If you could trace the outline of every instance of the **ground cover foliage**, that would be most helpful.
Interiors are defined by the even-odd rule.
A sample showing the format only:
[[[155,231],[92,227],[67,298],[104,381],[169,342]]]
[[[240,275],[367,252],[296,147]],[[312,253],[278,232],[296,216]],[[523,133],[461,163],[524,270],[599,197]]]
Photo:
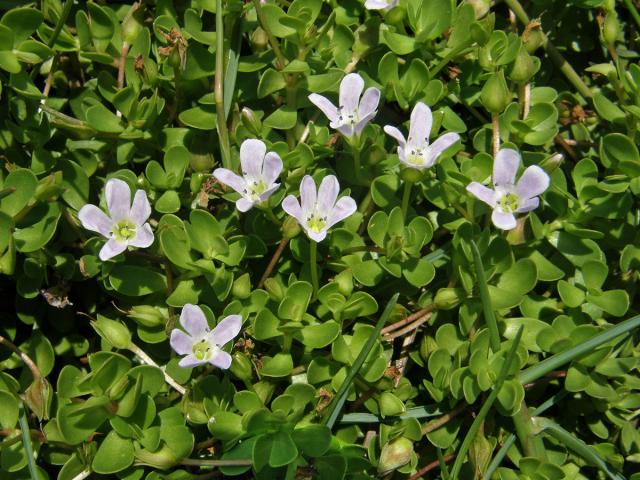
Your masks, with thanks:
[[[638,307],[640,156],[636,143],[640,109],[640,68],[636,53],[640,16],[634,1],[346,0],[201,0],[122,2],[56,0],[0,2],[0,477],[16,479],[148,478],[367,479],[640,479]]]

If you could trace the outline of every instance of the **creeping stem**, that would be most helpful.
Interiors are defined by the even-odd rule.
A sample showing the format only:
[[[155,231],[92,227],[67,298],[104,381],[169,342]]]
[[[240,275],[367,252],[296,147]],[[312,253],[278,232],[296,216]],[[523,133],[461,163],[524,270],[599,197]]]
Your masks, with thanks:
[[[404,190],[402,200],[402,207],[403,219],[406,219],[408,210],[409,202],[411,195],[411,191],[413,184],[413,182],[409,181],[405,181],[404,188]]]
[[[316,299],[319,287],[318,277],[317,254],[317,242],[310,240],[310,263],[311,277],[313,288],[313,298]]]
[[[216,106],[217,120],[217,129],[223,166],[228,169],[232,169],[231,161],[229,137],[226,121],[224,107],[224,88],[223,84],[224,72],[224,34],[222,0],[216,0],[216,62],[215,77],[214,94]]]

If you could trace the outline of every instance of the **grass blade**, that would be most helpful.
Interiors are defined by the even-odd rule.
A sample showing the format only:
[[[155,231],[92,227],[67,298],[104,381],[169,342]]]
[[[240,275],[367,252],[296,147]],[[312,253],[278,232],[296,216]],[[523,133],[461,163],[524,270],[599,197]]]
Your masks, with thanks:
[[[332,429],[339,415],[346,400],[348,391],[350,386],[369,354],[377,338],[379,338],[381,330],[391,315],[393,309],[396,304],[400,293],[396,293],[389,301],[370,336],[354,362],[350,370],[340,388],[329,407],[323,423]]]
[[[428,405],[426,406],[414,407],[409,409],[403,414],[393,418],[398,420],[402,420],[410,418],[423,419],[443,415],[437,405]],[[340,420],[340,424],[376,423],[383,421],[380,416],[368,413],[350,413],[342,416]]]
[[[34,450],[31,441],[30,432],[25,408],[21,405],[20,410],[19,423],[21,431],[23,444],[27,461],[28,468],[30,473],[31,480],[38,480],[37,470],[36,470]]]
[[[514,359],[516,351],[522,335],[523,327],[520,326],[498,376],[494,388],[491,393],[487,398],[471,426],[462,443],[451,471],[450,477],[457,480],[465,458],[473,440],[483,421],[484,421],[497,397],[509,371],[509,368]]]
[[[474,266],[481,300],[483,305],[484,317],[486,323],[490,334],[491,347],[494,352],[498,352],[500,349],[500,337],[496,319],[489,292],[483,264],[478,248],[475,242],[471,239],[471,247],[474,259]]]
[[[238,17],[234,23],[232,35],[232,41],[229,49],[224,79],[223,106],[225,119],[228,119],[235,91],[242,39],[241,17]]]
[[[534,420],[540,429],[540,433],[545,433],[551,436],[566,446],[584,459],[597,467],[601,470],[612,480],[625,480],[624,476],[612,470],[605,460],[601,458],[597,451],[583,441],[576,437],[556,423],[546,418],[538,418]]]
[[[528,384],[550,372],[581,356],[591,352],[596,348],[619,336],[627,333],[640,326],[640,314],[626,320],[596,335],[576,346],[547,358],[520,373],[519,379],[522,384]]]

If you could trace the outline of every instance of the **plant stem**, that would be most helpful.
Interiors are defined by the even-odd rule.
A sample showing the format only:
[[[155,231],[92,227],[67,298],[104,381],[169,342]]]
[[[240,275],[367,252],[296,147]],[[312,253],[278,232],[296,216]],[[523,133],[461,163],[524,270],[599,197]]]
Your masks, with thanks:
[[[640,15],[632,0],[624,0],[625,5],[626,5],[630,12],[634,20],[639,27],[640,27]]]
[[[289,242],[289,238],[283,238],[279,244],[266,269],[257,286],[258,289],[262,288],[265,282],[269,277],[274,268],[283,252],[284,249]]]
[[[19,423],[21,430],[23,445],[25,451],[25,455],[27,459],[27,463],[30,474],[31,480],[37,480],[38,478],[35,462],[35,457],[32,444],[31,442],[29,426],[25,408],[21,404],[20,409]]]
[[[125,41],[123,41],[122,46],[120,58],[118,65],[117,86],[118,90],[121,90],[124,86],[126,59],[130,48],[129,44]]]
[[[492,140],[493,154],[494,160],[497,155],[499,151],[500,147],[500,133],[499,114],[495,113],[492,113]]]
[[[361,156],[360,147],[360,143],[359,138],[354,146],[352,146],[353,160],[354,164],[355,182],[357,185],[360,181]]]
[[[384,338],[387,341],[391,341],[398,337],[405,335],[405,334],[414,330],[427,321],[431,318],[432,313],[428,312],[421,317],[416,320],[412,323],[405,327],[392,332],[386,335]]]
[[[281,70],[287,65],[287,61],[281,51],[279,43],[277,39],[273,34],[268,26],[263,12],[261,7],[260,0],[253,0],[253,3],[260,25],[267,35],[269,41],[276,57],[276,69]]]
[[[433,306],[431,305],[427,307],[419,310],[399,321],[385,327],[381,331],[381,335],[385,335],[393,331],[401,328],[410,323],[411,323],[427,314],[432,312]]]
[[[428,472],[440,466],[442,470],[442,465],[445,464],[455,458],[455,454],[450,454],[443,457],[440,449],[438,449],[439,457],[438,459],[430,463],[421,469],[409,478],[409,480],[416,480],[424,476]]]
[[[267,207],[263,208],[263,210],[268,218],[272,222],[279,227],[280,227],[282,226],[282,222],[277,218],[272,209],[273,208],[267,206]]]
[[[73,5],[74,1],[72,0],[67,0],[64,5],[63,10],[60,17],[57,22],[53,32],[51,36],[47,42],[47,47],[52,48],[60,33],[69,15]]]
[[[217,129],[223,166],[228,169],[232,168],[230,149],[229,137],[224,108],[224,89],[223,85],[224,73],[224,36],[222,0],[216,0],[216,63],[214,93],[216,106],[217,120]]]
[[[561,71],[573,86],[586,98],[590,98],[594,95],[591,90],[568,62],[564,58],[549,39],[543,32],[543,46],[552,61]],[[530,22],[530,18],[518,0],[504,0],[508,6],[517,16],[521,23],[527,26]]]
[[[180,461],[180,465],[195,466],[213,467],[232,466],[251,466],[253,463],[251,459],[233,459],[229,460],[209,459],[193,459],[185,458]]]
[[[512,417],[516,431],[519,440],[525,456],[536,458],[543,462],[547,460],[546,451],[541,437],[536,435],[536,430],[527,406],[523,398],[519,412]]]
[[[409,181],[405,181],[404,186],[404,190],[402,200],[402,207],[403,219],[406,219],[407,215],[408,208],[411,195],[411,191],[413,184],[413,182]]]
[[[436,430],[445,425],[454,418],[464,411],[469,409],[469,405],[463,403],[450,412],[437,419],[427,423],[422,428],[422,435],[425,435],[431,432]]]
[[[526,119],[529,113],[530,108],[531,92],[531,83],[524,83],[519,86],[519,97],[521,118],[524,120]]]
[[[133,353],[138,356],[143,363],[159,368],[162,372],[165,378],[165,382],[175,389],[179,393],[183,396],[186,392],[186,388],[181,385],[163,369],[143,350],[135,344],[131,343],[128,349]]]
[[[28,367],[31,372],[34,381],[41,379],[42,377],[41,373],[38,367],[28,354],[19,349],[16,345],[4,337],[0,335],[0,344],[4,345],[18,355],[24,364]]]
[[[313,299],[316,299],[319,287],[318,275],[317,256],[317,242],[310,240],[310,263],[311,277],[313,288]]]

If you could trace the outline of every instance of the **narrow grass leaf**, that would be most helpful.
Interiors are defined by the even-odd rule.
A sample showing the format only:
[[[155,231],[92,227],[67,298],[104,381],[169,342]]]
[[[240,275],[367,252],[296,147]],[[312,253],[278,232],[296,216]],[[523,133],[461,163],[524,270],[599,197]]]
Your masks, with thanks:
[[[494,352],[500,351],[500,337],[496,319],[489,292],[483,264],[478,248],[475,242],[471,239],[471,247],[474,259],[474,265],[480,296],[483,306],[484,316],[490,335],[491,347]]]

